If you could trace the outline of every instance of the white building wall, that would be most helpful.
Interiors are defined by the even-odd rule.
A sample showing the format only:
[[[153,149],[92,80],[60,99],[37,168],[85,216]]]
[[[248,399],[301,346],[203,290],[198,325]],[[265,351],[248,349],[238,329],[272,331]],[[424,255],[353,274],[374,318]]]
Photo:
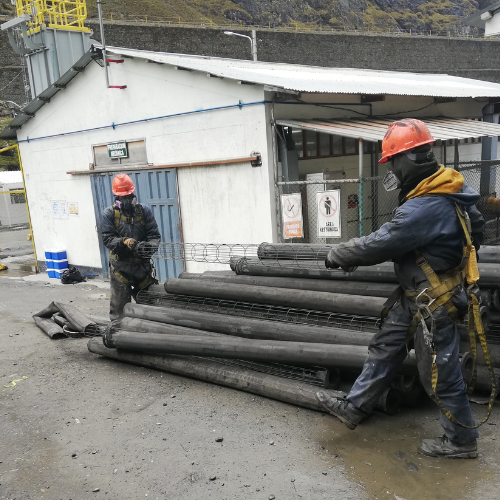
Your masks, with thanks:
[[[149,118],[236,104],[263,101],[263,87],[243,85],[193,72],[182,71],[137,60],[126,59],[124,64],[112,66],[111,76],[112,84],[127,85],[127,90],[105,89],[103,70],[93,63],[67,87],[39,111],[18,133],[19,141],[30,137],[30,142],[21,142],[20,146],[38,256],[43,256],[46,248],[66,248],[70,262],[82,266],[101,267],[90,180],[89,176],[68,176],[67,171],[87,170],[93,161],[91,145],[141,138],[145,138],[149,163],[156,165],[207,161],[250,156],[254,150],[263,154],[263,165],[254,169],[249,163],[178,168],[178,182],[184,242],[256,243],[273,240],[275,229],[272,207],[274,199],[267,148],[265,105],[261,104],[137,123],[70,135],[39,140],[34,138]],[[79,206],[79,215],[63,219],[53,219],[51,201],[77,202]]]

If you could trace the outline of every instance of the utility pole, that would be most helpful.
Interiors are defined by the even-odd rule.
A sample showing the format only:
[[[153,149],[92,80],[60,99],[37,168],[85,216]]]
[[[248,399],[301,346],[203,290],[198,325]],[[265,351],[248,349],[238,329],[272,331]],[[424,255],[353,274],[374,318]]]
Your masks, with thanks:
[[[257,45],[256,30],[252,30],[252,36],[245,35],[238,33],[230,31],[224,31],[225,36],[226,35],[233,36],[237,36],[241,37],[246,38],[250,41],[251,45],[251,53],[252,59],[253,61],[257,61]]]

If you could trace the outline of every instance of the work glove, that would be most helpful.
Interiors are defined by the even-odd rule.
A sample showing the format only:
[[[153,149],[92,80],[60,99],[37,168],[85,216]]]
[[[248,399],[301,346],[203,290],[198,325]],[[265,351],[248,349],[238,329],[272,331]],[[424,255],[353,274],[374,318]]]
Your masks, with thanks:
[[[135,253],[141,257],[144,258],[150,258],[155,254],[158,249],[158,243],[154,243],[146,242],[143,241],[136,244],[135,249]]]
[[[355,271],[357,268],[357,266],[342,266],[336,262],[335,263],[333,252],[334,251],[330,250],[327,255],[325,259],[325,267],[329,269],[337,269],[341,268],[344,272],[350,273]]]
[[[134,250],[138,243],[135,239],[131,238],[123,238],[123,240],[122,240],[125,246],[127,246],[130,250]]]

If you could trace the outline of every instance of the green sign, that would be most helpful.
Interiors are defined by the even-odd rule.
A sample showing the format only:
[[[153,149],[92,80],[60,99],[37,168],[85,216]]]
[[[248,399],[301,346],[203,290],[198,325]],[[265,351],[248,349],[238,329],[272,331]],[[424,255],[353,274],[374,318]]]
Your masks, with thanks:
[[[108,154],[109,158],[127,158],[128,156],[127,143],[124,141],[120,142],[114,143],[107,145]]]

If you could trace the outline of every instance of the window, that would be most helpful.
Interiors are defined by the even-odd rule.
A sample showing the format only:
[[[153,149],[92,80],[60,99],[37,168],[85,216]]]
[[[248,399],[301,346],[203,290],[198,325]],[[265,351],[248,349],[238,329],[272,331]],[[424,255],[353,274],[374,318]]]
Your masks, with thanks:
[[[13,192],[15,193],[10,193],[10,196],[11,204],[22,204],[26,203],[25,194],[24,192]],[[19,191],[14,189],[12,189],[9,191]]]
[[[310,130],[306,130],[292,129],[292,135],[299,158],[300,159],[322,158],[340,156],[357,155],[359,150],[359,143],[357,139],[344,137],[322,133]],[[363,141],[363,150],[365,154],[371,153],[371,142]]]

